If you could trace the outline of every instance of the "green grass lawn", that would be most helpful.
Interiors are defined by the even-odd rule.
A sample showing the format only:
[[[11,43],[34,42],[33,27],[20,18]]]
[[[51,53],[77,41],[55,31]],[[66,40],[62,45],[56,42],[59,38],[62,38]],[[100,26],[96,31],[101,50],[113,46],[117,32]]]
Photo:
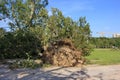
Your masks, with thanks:
[[[94,50],[91,54],[91,55],[86,57],[87,59],[87,63],[90,64],[96,64],[105,65],[116,64],[120,64],[120,50],[104,49],[94,49]]]

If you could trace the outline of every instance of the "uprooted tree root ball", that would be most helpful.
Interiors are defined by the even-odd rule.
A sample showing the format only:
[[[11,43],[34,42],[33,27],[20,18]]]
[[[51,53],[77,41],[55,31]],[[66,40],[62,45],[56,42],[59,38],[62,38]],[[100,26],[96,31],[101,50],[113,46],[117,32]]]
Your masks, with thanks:
[[[56,66],[81,66],[84,62],[85,61],[82,57],[82,55],[81,51],[78,51],[74,46],[72,43],[73,42],[69,39],[62,39],[64,40],[60,40],[52,42],[46,49],[43,54],[43,58],[42,59],[44,63],[48,63]]]

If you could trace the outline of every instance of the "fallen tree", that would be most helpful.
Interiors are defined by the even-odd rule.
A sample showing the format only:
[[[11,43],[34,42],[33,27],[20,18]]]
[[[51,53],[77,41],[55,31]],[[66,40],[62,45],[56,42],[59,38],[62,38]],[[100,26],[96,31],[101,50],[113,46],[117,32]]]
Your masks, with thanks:
[[[69,39],[62,39],[64,40],[60,40],[52,42],[46,49],[44,52],[42,57],[43,63],[46,63],[51,64],[57,66],[81,66],[81,64],[83,64],[85,60],[82,58],[82,54],[81,51],[77,50],[74,46],[71,40]]]

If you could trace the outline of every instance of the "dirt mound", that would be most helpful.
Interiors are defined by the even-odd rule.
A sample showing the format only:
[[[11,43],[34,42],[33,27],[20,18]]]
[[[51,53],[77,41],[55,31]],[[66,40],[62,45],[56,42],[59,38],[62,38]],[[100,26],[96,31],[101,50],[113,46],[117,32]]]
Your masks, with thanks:
[[[81,55],[82,55],[81,51],[79,51],[76,49],[75,48],[73,45],[71,40],[69,39],[66,39],[57,41],[51,43],[49,47],[48,46],[44,52],[43,59],[44,64],[45,63],[49,63],[56,66],[81,66],[82,63],[83,65],[84,60],[83,60]]]

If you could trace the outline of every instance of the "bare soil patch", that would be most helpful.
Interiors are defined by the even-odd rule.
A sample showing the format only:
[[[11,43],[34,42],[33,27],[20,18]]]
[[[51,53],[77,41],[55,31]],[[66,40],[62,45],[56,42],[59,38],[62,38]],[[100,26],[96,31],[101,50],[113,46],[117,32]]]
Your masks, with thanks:
[[[0,65],[0,80],[120,80],[120,65],[116,65],[102,66],[95,65],[85,66],[81,68],[82,67],[52,67],[46,68],[30,69],[22,69],[10,70],[7,65]]]

